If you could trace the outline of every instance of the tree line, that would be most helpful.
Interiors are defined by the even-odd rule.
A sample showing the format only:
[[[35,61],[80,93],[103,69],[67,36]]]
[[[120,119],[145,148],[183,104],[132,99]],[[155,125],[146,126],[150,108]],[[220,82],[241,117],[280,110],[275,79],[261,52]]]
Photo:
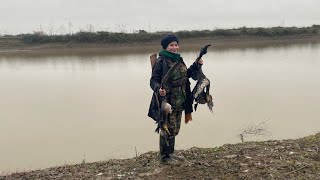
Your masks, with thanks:
[[[158,40],[166,34],[170,33],[174,33],[180,38],[186,39],[188,38],[211,37],[226,37],[249,36],[272,37],[286,36],[289,35],[319,35],[320,31],[320,25],[314,25],[307,27],[279,27],[261,28],[263,27],[251,28],[245,27],[229,29],[201,30],[196,30],[186,31],[188,30],[174,32],[170,31],[148,32],[144,30],[140,30],[134,33],[129,33],[109,32],[105,31],[89,32],[81,31],[73,34],[59,35],[49,35],[42,33],[24,34],[18,35],[22,40],[23,42],[32,44],[33,43],[66,43],[70,42],[85,43],[123,43],[146,42],[150,42]]]

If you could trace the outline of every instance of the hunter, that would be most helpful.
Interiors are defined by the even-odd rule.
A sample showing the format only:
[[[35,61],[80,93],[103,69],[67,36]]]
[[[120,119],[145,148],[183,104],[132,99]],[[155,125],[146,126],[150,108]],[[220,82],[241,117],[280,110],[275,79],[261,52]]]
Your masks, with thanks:
[[[194,111],[192,106],[193,100],[191,92],[189,77],[196,81],[197,75],[199,72],[203,63],[202,59],[193,63],[188,69],[183,60],[183,59],[179,53],[179,40],[177,36],[173,34],[169,34],[162,38],[161,43],[162,48],[159,53],[159,57],[157,59],[155,64],[152,69],[152,76],[150,80],[150,86],[154,92],[149,109],[148,116],[155,120],[158,124],[158,128],[160,129],[160,162],[164,164],[175,164],[180,161],[184,161],[186,159],[182,156],[175,155],[175,138],[179,133],[182,115],[183,110],[185,114],[185,124],[192,120],[191,113]],[[164,101],[171,105],[172,110],[165,118],[161,112],[161,103]],[[163,81],[169,70],[171,70],[166,82]],[[166,128],[168,132],[164,132]],[[164,119],[168,119],[165,122]]]

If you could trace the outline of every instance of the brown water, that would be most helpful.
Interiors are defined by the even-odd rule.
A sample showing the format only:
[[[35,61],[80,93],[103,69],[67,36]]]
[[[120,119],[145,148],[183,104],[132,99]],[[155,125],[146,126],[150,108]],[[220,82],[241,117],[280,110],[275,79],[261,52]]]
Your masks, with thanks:
[[[0,172],[10,172],[42,168],[59,165],[78,163],[84,160],[88,162],[106,160],[112,158],[129,158],[141,153],[158,149],[158,135],[154,133],[155,125],[153,121],[146,116],[152,92],[148,85],[151,71],[148,57],[151,52],[129,52],[120,54],[99,54],[67,53],[56,56],[46,55],[25,55],[0,56]],[[320,123],[320,70],[320,44],[303,44],[299,45],[275,46],[271,47],[210,50],[208,54],[204,57],[205,63],[203,70],[206,75],[212,82],[212,91],[215,105],[213,114],[204,106],[199,106],[197,112],[193,114],[194,120],[187,125],[183,124],[177,142],[177,149],[186,149],[194,146],[201,147],[213,147],[228,143],[235,143],[240,142],[239,134],[245,129],[266,120],[264,136],[247,136],[244,140],[256,140],[294,138],[305,136],[319,131]],[[197,51],[181,52],[187,65],[190,65],[197,55]]]

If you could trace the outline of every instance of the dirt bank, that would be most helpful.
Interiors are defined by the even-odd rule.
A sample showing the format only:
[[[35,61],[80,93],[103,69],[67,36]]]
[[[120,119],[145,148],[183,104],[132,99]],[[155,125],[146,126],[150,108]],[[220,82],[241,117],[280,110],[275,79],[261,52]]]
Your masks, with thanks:
[[[77,164],[78,165],[69,165],[28,172],[17,173],[6,176],[0,176],[0,179],[83,179],[320,179],[320,154],[319,150],[320,144],[320,132],[318,134],[294,140],[276,140],[260,142],[250,142],[235,144],[227,144],[220,147],[210,148],[192,148],[188,150],[180,150],[177,153],[186,157],[187,161],[174,166],[159,164],[157,152],[149,152],[141,155],[135,158],[120,160],[112,160],[101,162]]]

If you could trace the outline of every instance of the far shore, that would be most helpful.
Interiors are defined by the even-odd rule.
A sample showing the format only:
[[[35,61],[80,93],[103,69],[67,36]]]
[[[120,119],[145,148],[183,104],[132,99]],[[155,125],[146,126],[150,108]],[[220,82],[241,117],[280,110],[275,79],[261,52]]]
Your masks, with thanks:
[[[159,41],[148,42],[126,43],[54,43],[48,43],[28,44],[18,40],[0,38],[0,55],[10,54],[25,53],[25,52],[32,53],[55,53],[60,52],[60,53],[72,51],[83,52],[99,53],[103,52],[106,53],[111,52],[115,53],[125,51],[138,53],[149,52],[154,52],[158,51],[161,47]],[[181,39],[181,43],[180,41],[182,51],[185,51],[197,49],[202,46],[207,44],[211,44],[214,49],[243,48],[256,48],[272,46],[280,46],[293,44],[320,43],[320,35],[287,35],[289,36],[273,37],[245,36],[229,37],[209,37]]]

